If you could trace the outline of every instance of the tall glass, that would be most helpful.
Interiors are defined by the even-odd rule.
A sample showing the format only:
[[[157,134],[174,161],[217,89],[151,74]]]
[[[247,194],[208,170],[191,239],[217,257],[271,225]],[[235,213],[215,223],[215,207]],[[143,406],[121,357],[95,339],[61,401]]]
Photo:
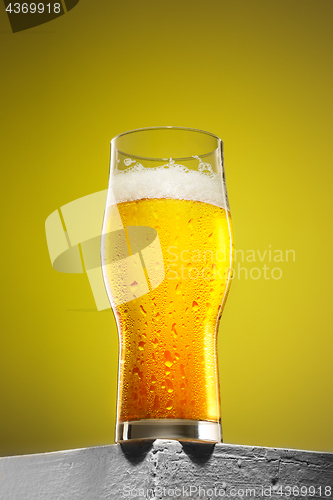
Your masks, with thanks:
[[[218,442],[222,440],[217,357],[217,330],[230,285],[233,254],[232,228],[224,174],[222,142],[217,136],[199,130],[175,127],[157,127],[128,131],[114,138],[111,143],[111,163],[108,194],[102,236],[102,257],[104,281],[116,320],[119,334],[119,360],[116,441],[158,438]]]

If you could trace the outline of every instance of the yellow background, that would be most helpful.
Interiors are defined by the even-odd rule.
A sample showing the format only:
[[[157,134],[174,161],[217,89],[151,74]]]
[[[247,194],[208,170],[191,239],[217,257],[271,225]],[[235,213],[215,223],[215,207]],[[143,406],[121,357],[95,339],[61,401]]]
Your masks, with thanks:
[[[97,312],[86,275],[62,275],[52,269],[46,244],[44,224],[48,215],[65,203],[108,187],[109,141],[116,134],[132,128],[159,125],[173,125],[199,128],[218,134],[224,141],[227,184],[238,250],[295,249],[296,261],[281,264],[282,279],[234,280],[222,319],[219,337],[219,354],[224,441],[234,443],[333,451],[332,336],[332,172],[333,4],[331,0],[98,0],[81,0],[73,10],[48,24],[12,35],[4,8],[0,8],[1,110],[1,173],[2,233],[1,260],[0,451],[2,455],[29,453],[112,443],[114,438],[117,361],[117,336],[112,311]]]

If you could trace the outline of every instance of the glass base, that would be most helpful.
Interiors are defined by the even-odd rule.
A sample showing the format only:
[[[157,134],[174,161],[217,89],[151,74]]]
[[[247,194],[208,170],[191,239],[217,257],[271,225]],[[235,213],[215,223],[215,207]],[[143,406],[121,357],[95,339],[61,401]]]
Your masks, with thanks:
[[[183,441],[194,441],[212,443],[218,443],[222,442],[222,431],[221,424],[217,422],[179,419],[148,419],[142,420],[118,422],[116,428],[116,443],[130,440],[157,439],[167,439]]]

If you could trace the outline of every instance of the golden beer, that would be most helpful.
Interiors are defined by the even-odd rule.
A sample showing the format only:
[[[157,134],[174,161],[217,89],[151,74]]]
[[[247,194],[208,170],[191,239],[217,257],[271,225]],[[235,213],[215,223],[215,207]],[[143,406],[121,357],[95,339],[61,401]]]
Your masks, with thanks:
[[[183,158],[184,163],[176,163],[171,157],[167,164],[154,166],[156,159],[142,158],[151,168],[146,168],[137,160],[115,149],[111,162],[112,166],[102,237],[102,257],[104,281],[116,320],[119,334],[119,358],[117,424],[116,441],[141,438],[191,439],[215,442],[221,441],[219,387],[217,357],[217,330],[230,285],[233,251],[231,220],[225,186],[219,138],[200,138],[199,143],[219,146],[210,153],[213,167],[198,156]],[[116,138],[123,149],[132,143],[124,134],[126,141],[120,136]],[[187,139],[194,134],[187,129],[174,129],[172,133],[184,132]],[[152,146],[155,129],[147,129],[154,132],[144,147]],[[168,136],[167,127],[162,130],[163,142]],[[141,142],[133,139],[134,147],[142,147]],[[147,131],[143,129],[136,132],[144,138]],[[182,152],[180,140],[177,151]]]
[[[172,199],[144,199],[118,204],[118,209],[124,226],[148,226],[157,230],[165,263],[165,279],[157,288],[142,296],[127,303],[116,306],[114,310],[119,328],[121,346],[120,355],[118,420],[123,421],[164,418],[220,421],[220,411],[216,348],[216,334],[219,320],[230,282],[230,257],[231,253],[230,216],[225,209],[204,202]],[[104,241],[107,248],[109,238]]]

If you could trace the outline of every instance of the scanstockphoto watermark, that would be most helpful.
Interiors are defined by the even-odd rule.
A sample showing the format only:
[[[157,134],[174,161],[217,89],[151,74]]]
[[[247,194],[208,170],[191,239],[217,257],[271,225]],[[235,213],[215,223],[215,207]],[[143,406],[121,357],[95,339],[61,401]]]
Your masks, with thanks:
[[[122,498],[146,498],[150,499],[161,498],[199,498],[197,497],[220,498],[226,496],[226,488],[220,487],[215,487],[209,488],[193,485],[189,485],[185,486],[171,487],[162,486],[158,486],[151,488],[137,488],[129,486],[124,486],[122,492]]]
[[[167,278],[170,280],[195,280],[202,279],[210,281],[215,279],[226,280],[232,279],[273,280],[280,280],[283,276],[283,272],[282,265],[296,262],[296,255],[295,250],[291,249],[286,250],[274,249],[271,244],[265,250],[256,250],[250,249],[245,251],[241,249],[234,250],[232,259],[230,247],[225,246],[214,251],[211,249],[193,249],[181,248],[176,245],[172,245],[167,248],[166,260],[167,262]]]
[[[124,486],[122,490],[122,498],[146,498],[150,499],[161,498],[205,498],[209,499],[216,498],[255,498],[284,497],[288,498],[305,497],[328,498],[332,497],[332,487],[328,485],[277,485],[271,486],[257,485],[256,487],[238,486],[227,485],[225,482],[219,486],[209,487],[197,485],[175,486],[158,486],[151,488]]]

